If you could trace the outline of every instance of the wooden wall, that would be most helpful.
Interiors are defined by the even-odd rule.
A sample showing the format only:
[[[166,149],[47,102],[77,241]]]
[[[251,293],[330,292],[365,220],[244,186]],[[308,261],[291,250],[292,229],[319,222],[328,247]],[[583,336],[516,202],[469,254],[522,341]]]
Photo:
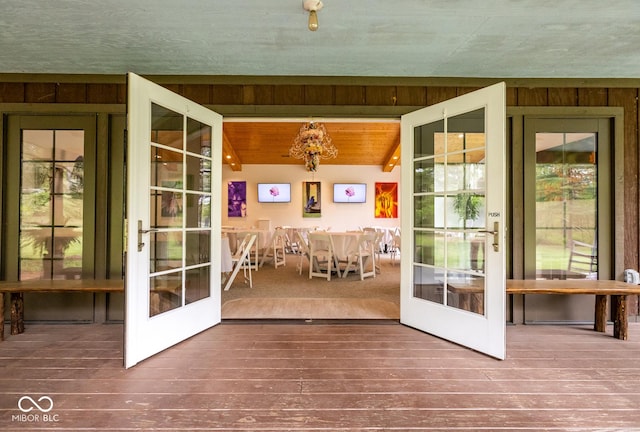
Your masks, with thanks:
[[[377,108],[380,113],[389,112],[390,107],[419,107],[431,105],[474,90],[492,82],[469,79],[432,84],[417,85],[409,79],[395,81],[409,83],[395,86],[392,79],[312,79],[277,77],[273,78],[261,77],[236,78],[158,77],[155,81],[173,91],[204,105],[223,106],[312,106]],[[609,85],[606,80],[583,84],[578,80],[563,87],[561,80],[523,80],[511,83],[507,80],[507,107],[624,107],[624,171],[625,181],[624,202],[624,238],[625,246],[624,267],[639,269],[640,265],[639,200],[639,108],[640,86],[623,87],[613,79]],[[0,79],[0,103],[55,104],[126,104],[126,85],[123,77],[105,78],[87,78],[86,83],[77,77],[68,78],[56,76],[49,80],[44,76],[17,78],[14,74],[9,81]],[[630,300],[629,309],[638,315],[638,297]]]

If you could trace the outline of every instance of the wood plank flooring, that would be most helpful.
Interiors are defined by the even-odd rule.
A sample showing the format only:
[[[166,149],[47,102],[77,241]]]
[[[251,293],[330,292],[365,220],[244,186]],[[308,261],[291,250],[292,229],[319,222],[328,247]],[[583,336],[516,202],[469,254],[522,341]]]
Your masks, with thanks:
[[[10,336],[0,344],[0,429],[21,431],[56,430],[275,431],[640,431],[640,323],[630,323],[628,342],[614,339],[609,332],[602,335],[582,326],[510,326],[507,330],[507,360],[499,361],[393,322],[269,322],[227,321],[125,371],[122,366],[123,327],[119,325],[29,325],[23,335]],[[27,395],[48,412],[43,413],[28,399],[19,400]]]

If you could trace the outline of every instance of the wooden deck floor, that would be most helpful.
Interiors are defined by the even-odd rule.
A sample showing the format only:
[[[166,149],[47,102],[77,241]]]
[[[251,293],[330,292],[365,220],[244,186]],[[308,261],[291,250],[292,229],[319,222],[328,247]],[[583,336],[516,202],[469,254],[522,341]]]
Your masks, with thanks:
[[[289,431],[640,431],[640,324],[630,324],[630,341],[617,340],[608,335],[596,333],[584,326],[508,326],[507,360],[499,361],[395,323],[271,323],[225,322],[126,371],[122,366],[122,325],[29,325],[25,334],[8,337],[0,346],[0,430],[54,430]],[[54,407],[44,414],[24,395],[36,400],[48,395]],[[52,404],[46,398],[37,403],[45,411]]]

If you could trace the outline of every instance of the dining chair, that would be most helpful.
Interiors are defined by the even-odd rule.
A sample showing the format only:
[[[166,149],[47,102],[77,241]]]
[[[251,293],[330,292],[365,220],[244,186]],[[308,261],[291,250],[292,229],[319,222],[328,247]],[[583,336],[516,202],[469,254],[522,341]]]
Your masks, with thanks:
[[[286,230],[280,227],[277,227],[271,239],[270,244],[267,249],[263,254],[262,260],[261,260],[260,264],[261,268],[267,258],[271,257],[275,268],[286,265]]]
[[[251,249],[250,256],[251,257],[250,261],[252,265],[253,270],[258,271],[260,264],[260,258],[264,252],[264,247],[261,246],[265,240],[260,237],[264,235],[264,232],[251,228],[240,232],[237,235],[243,238],[248,234],[255,234],[256,238]]]
[[[374,263],[377,273],[381,273],[381,258],[383,253],[383,245],[384,231],[375,231],[374,250]]]
[[[303,262],[305,258],[310,262],[310,254],[309,247],[301,232],[295,230],[294,236],[297,246],[297,252],[296,252],[299,256],[299,260],[297,264],[297,269],[300,275],[302,275],[302,270]]]
[[[285,231],[285,252],[293,254],[297,254],[297,247],[298,249],[297,239],[295,235],[297,229],[290,226],[281,226]]]
[[[333,241],[330,235],[326,232],[313,231],[308,234],[309,244],[309,279],[315,276],[325,278],[330,282],[332,271],[336,271],[339,278],[340,272],[336,258],[333,252]]]
[[[597,245],[587,243],[575,240],[571,241],[571,247],[567,271],[568,274],[582,274],[588,276],[597,275],[598,268],[597,253]]]
[[[360,275],[360,280],[364,280],[365,277],[376,277],[375,253],[376,233],[372,232],[367,232],[359,236],[357,249],[354,254],[350,254],[348,263],[342,274],[343,279],[353,267],[354,272],[356,269],[356,264]],[[369,262],[371,265],[370,270],[365,270]]]
[[[391,251],[391,261],[392,265],[395,265],[395,260],[396,256],[400,253],[401,249],[401,238],[399,234],[394,234],[393,237]]]
[[[252,274],[251,251],[258,235],[254,233],[247,233],[238,247],[232,258],[232,269],[231,273],[226,280],[224,289],[225,291],[229,290],[240,269],[243,269],[243,275],[246,283],[248,282],[250,287],[252,288]]]

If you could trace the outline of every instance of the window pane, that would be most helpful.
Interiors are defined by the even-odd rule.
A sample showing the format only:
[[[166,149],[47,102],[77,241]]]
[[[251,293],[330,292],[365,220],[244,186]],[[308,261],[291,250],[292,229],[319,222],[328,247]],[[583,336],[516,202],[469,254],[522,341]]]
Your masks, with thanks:
[[[59,174],[60,181],[59,192],[76,194],[82,196],[84,185],[84,172],[83,159],[78,156],[78,160],[73,162],[57,162],[55,165],[55,172]]]
[[[187,185],[187,190],[194,191],[205,191],[205,186],[209,188],[210,177],[206,176],[207,182],[204,181],[205,177],[203,176],[205,167],[204,164],[205,160],[201,158],[187,155],[186,160],[186,167],[187,173],[186,177]]]
[[[152,232],[149,234],[150,266],[150,273],[153,273],[178,268],[182,266],[182,255],[183,251],[182,232],[178,231],[176,232]]]
[[[22,161],[44,160],[49,161],[53,158],[53,130],[23,130],[22,135]]]
[[[50,187],[51,183],[50,175],[52,166],[52,162],[24,162],[22,165],[21,188],[20,206],[21,216],[21,224],[23,227],[36,225],[51,225],[52,221],[52,216],[51,209],[52,203]]]
[[[210,255],[211,235],[211,231],[191,231],[186,233],[186,256],[185,260],[187,266],[202,264],[210,262]]]
[[[447,305],[453,307],[480,314],[484,314],[484,278],[470,275],[466,273],[448,272],[447,283]]]
[[[63,194],[59,195],[54,195],[53,199],[54,217],[54,226],[82,226],[83,218],[83,203],[82,196],[77,196],[69,194]]]
[[[187,201],[186,210],[186,228],[202,228],[210,226],[211,218],[211,198],[209,195],[191,194],[186,194]]]
[[[84,153],[84,131],[80,130],[55,130],[55,161],[82,161]]]
[[[20,248],[20,279],[68,279],[82,277],[83,238],[84,162],[83,158],[84,142],[84,130],[23,130],[21,147]]]
[[[183,116],[180,114],[156,104],[152,104],[151,142],[174,148],[180,150],[184,150],[183,141]]]
[[[183,176],[183,166],[182,162],[183,154],[178,152],[173,151],[153,146],[151,146],[151,186],[156,186],[174,188],[182,188]]]
[[[548,279],[555,278],[597,278],[597,196],[596,133],[536,133],[536,277]]]
[[[435,171],[433,158],[428,158],[430,159],[421,160],[414,163],[414,193],[424,193],[433,192],[436,190],[435,185]]]
[[[211,284],[210,271],[210,266],[205,266],[192,269],[186,271],[186,281],[185,300],[185,304],[189,304],[201,299],[209,297]]]
[[[187,117],[187,151],[193,153],[208,157],[211,156],[211,139],[212,131],[211,126],[201,123],[198,121]]]
[[[182,271],[158,276],[150,277],[150,295],[149,316],[151,317],[159,314],[182,306]]]
[[[444,300],[444,270],[439,268],[426,267],[420,266],[414,266],[414,286],[413,293],[414,297],[442,304]]]

